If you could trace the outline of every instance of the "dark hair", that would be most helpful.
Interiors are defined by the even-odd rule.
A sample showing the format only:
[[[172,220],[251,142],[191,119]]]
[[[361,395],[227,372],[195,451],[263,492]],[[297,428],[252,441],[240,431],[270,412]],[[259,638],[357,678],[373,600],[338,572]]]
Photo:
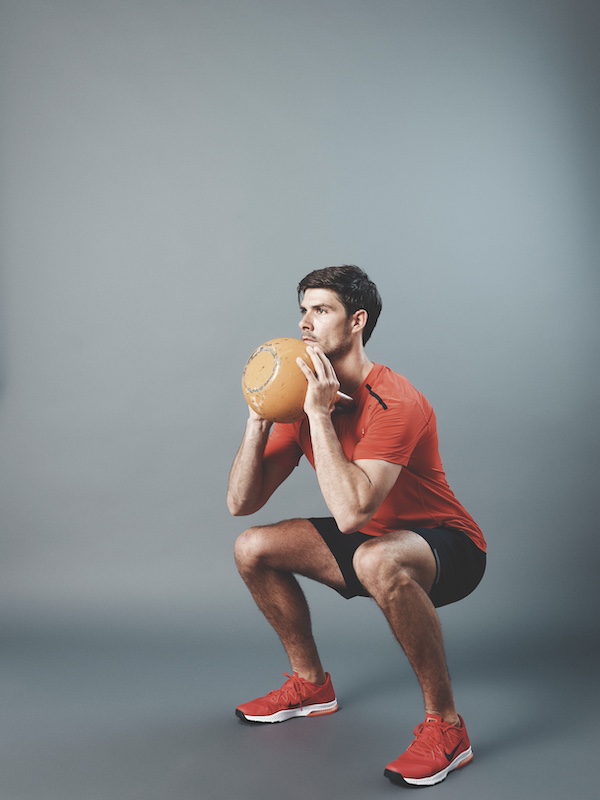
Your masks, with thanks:
[[[341,265],[328,267],[311,272],[300,282],[297,288],[299,302],[302,302],[304,294],[307,289],[320,288],[332,290],[336,293],[344,306],[348,317],[357,311],[362,309],[366,310],[368,316],[366,325],[363,331],[363,344],[368,341],[376,324],[382,308],[382,301],[376,286],[362,269],[354,265]]]

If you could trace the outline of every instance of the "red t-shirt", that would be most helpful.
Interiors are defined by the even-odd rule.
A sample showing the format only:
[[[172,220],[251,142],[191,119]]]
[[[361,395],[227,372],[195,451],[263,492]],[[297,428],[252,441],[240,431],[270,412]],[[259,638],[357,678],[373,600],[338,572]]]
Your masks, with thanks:
[[[448,527],[463,530],[484,553],[486,545],[482,532],[454,495],[448,484],[439,454],[436,420],[433,409],[424,396],[414,388],[406,378],[381,365],[374,365],[366,379],[353,395],[356,407],[350,412],[335,411],[332,416],[333,424],[345,455],[350,462],[362,459],[381,460],[403,466],[399,477],[385,500],[362,532],[374,536],[413,527]],[[314,468],[314,461],[308,419],[304,418],[296,423],[274,425],[265,450],[265,458],[286,467],[296,467],[303,453]]]

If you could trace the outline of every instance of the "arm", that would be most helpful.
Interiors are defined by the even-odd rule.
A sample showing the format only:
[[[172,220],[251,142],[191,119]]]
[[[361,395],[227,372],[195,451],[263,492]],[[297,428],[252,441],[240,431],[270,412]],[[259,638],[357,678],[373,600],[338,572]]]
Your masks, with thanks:
[[[310,417],[310,422],[312,443],[317,476],[323,497],[340,530],[345,533],[361,530],[372,518],[393,487],[401,470],[401,466],[378,460],[360,460],[352,463],[346,459],[330,419],[322,417]]]
[[[323,497],[340,530],[345,533],[359,530],[369,522],[396,482],[402,466],[379,460],[361,460],[351,463],[345,456],[331,420],[331,413],[339,385],[331,364],[321,352],[312,348],[310,353],[316,370],[316,376],[305,366],[300,365],[309,383],[305,407],[309,422],[316,474]]]
[[[251,410],[243,439],[230,471],[227,498],[227,503],[230,513],[235,516],[244,516],[254,513],[262,508],[277,488],[289,475],[293,468],[279,466],[272,462],[263,462],[263,454],[272,424]]]

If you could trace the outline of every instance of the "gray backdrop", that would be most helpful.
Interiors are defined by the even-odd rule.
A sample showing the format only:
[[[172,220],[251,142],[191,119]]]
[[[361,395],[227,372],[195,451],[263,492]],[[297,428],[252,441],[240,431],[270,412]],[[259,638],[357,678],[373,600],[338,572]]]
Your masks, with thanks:
[[[188,655],[190,675],[198,673],[201,653],[212,675],[228,661],[255,665],[243,692],[260,693],[287,666],[246,595],[232,563],[232,543],[249,521],[229,518],[224,501],[228,469],[242,434],[246,410],[239,381],[246,357],[266,338],[297,335],[296,283],[311,269],[354,262],[369,272],[383,294],[384,311],[368,349],[371,358],[405,374],[436,406],[444,464],[454,490],[487,534],[491,554],[486,579],[474,596],[441,614],[449,636],[468,652],[510,653],[525,643],[554,663],[553,642],[596,656],[599,491],[598,258],[600,17],[594,0],[256,0],[1,0],[0,7],[1,394],[0,399],[0,601],[10,654],[62,640],[49,631],[97,631],[168,631],[198,644]],[[339,655],[349,641],[395,649],[369,602],[348,604],[318,587],[306,586],[319,631]],[[305,465],[251,522],[323,511],[313,473]],[[230,665],[233,688],[217,683],[223,713],[245,698]],[[567,669],[536,709],[549,706],[572,680]],[[13,788],[9,800],[38,796]],[[58,647],[54,663],[58,675],[64,652]],[[44,701],[57,713],[50,685]],[[360,680],[353,650],[351,680]]]

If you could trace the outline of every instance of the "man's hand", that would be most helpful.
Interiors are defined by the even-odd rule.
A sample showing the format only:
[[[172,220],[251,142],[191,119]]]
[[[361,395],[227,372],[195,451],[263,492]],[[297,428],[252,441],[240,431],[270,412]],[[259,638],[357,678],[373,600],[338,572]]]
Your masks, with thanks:
[[[257,412],[252,406],[248,405],[249,411],[249,419],[255,421],[261,421],[265,423],[269,422]],[[269,423],[269,427],[270,427],[272,423]]]
[[[320,348],[308,345],[307,351],[314,365],[315,374],[301,358],[297,358],[297,363],[307,379],[308,385],[304,406],[304,410],[309,417],[314,414],[322,414],[331,415],[335,405],[340,384],[330,361]]]

